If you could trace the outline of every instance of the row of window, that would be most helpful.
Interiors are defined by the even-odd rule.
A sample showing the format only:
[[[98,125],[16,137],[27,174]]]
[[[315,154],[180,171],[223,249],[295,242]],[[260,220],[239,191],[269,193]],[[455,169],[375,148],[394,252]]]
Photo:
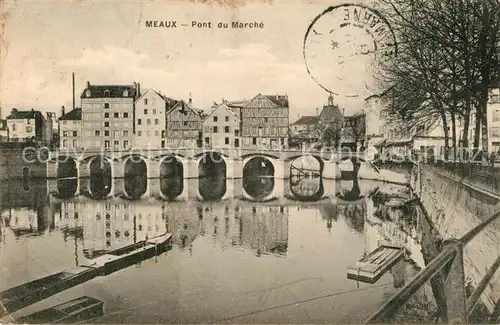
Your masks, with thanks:
[[[71,136],[76,137],[77,135],[77,131],[63,131],[63,136],[66,137]]]
[[[144,136],[142,135],[149,137],[152,135],[152,131],[150,130],[146,130],[148,131],[143,132],[140,130],[137,131],[137,136]],[[158,137],[160,135],[160,131],[158,130],[154,130],[154,136]],[[165,131],[163,130],[162,129],[161,134],[162,138],[166,137],[165,136]]]
[[[71,147],[76,148],[77,146],[77,140],[75,139],[70,142],[66,139],[64,140],[63,141],[62,147],[65,148],[69,148],[69,146],[70,148],[69,144],[73,145]]]
[[[205,132],[210,133],[208,132],[214,133],[218,133],[219,131],[219,130],[218,126],[214,126],[212,127],[205,127],[204,130]],[[229,126],[225,126],[224,129],[224,133],[230,133],[231,131]],[[239,130],[237,129],[234,130],[234,135],[237,136],[239,136]]]
[[[234,147],[238,148],[240,145],[240,139],[234,139]],[[230,143],[230,139],[229,137],[225,137],[224,140],[225,145],[229,145]],[[210,138],[206,136],[204,140],[206,145],[210,145]]]
[[[122,115],[123,118],[127,118],[129,117],[129,113],[127,112],[123,112]],[[120,116],[119,112],[115,112],[114,114],[113,112],[113,117],[115,118],[119,118]],[[104,118],[108,118],[110,117],[110,113],[109,112],[105,112],[104,114]]]
[[[218,116],[213,116],[213,120],[214,122],[218,122]],[[225,122],[229,122],[229,116],[225,116]]]
[[[148,109],[144,109],[144,111],[143,109],[144,115],[148,115],[150,113],[148,112],[152,112],[152,115],[156,115],[157,114],[157,110],[155,109],[153,109],[150,111]],[[164,113],[160,111],[160,114]]]
[[[121,140],[114,140],[113,143],[113,145],[115,149],[120,148],[120,143],[121,143],[123,148],[125,149],[129,147],[129,141],[127,140],[119,141]],[[111,145],[110,147],[111,142],[110,140],[106,140],[105,139],[104,144],[105,149],[110,149]]]
[[[146,119],[146,125],[151,125],[152,121],[151,119]],[[155,125],[159,125],[159,119],[154,119],[154,123]],[[138,119],[137,122],[138,125],[142,125],[142,119]]]
[[[129,136],[129,130],[122,130],[124,131],[115,130],[113,134],[115,138],[116,137],[120,137],[120,132],[124,138],[125,137]],[[94,136],[101,136],[102,133],[101,130],[95,130],[94,132]],[[105,130],[103,134],[105,135],[103,136],[110,136],[110,132],[109,130]]]

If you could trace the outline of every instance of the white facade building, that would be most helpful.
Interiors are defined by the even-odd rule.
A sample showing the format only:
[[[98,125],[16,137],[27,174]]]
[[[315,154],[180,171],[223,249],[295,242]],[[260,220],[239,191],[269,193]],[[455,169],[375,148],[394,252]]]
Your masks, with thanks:
[[[241,145],[241,139],[240,120],[236,113],[224,103],[222,103],[215,106],[211,113],[206,117],[203,123],[203,145],[207,147],[218,148],[239,148]]]

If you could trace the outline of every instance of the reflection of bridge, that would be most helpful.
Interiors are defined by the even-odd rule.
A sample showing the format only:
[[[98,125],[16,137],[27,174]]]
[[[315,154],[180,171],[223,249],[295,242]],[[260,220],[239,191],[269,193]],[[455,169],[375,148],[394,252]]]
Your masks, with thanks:
[[[361,161],[366,161],[365,153],[335,152],[330,150],[314,151],[286,150],[226,149],[219,149],[213,148],[209,150],[202,148],[187,149],[183,148],[177,149],[153,149],[118,151],[95,150],[71,151],[57,151],[49,153],[49,160],[47,164],[47,178],[55,178],[59,176],[58,169],[60,163],[70,160],[75,161],[78,174],[73,176],[86,177],[90,176],[90,164],[96,158],[101,158],[111,165],[113,178],[120,178],[125,176],[125,164],[129,161],[143,161],[146,166],[148,178],[160,177],[161,164],[165,162],[175,160],[182,166],[182,174],[184,178],[198,178],[200,174],[198,167],[202,159],[218,160],[226,166],[226,178],[241,178],[243,169],[252,158],[258,158],[271,164],[274,171],[274,177],[280,179],[286,179],[290,177],[290,166],[295,159],[305,156],[311,156],[317,159],[320,165],[320,173],[324,178],[333,179],[340,177],[340,170],[337,166],[339,162],[344,160]]]

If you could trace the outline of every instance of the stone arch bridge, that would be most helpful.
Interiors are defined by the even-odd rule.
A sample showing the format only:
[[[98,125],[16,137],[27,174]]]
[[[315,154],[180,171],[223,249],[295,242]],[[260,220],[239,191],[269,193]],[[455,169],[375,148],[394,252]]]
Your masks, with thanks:
[[[90,164],[98,157],[111,166],[112,178],[125,178],[127,162],[145,162],[148,178],[160,178],[161,163],[175,161],[182,169],[182,178],[200,178],[199,165],[202,159],[223,162],[226,167],[225,177],[231,179],[242,178],[244,168],[250,160],[257,157],[272,165],[275,179],[288,179],[290,175],[290,166],[295,159],[305,156],[312,156],[318,160],[320,167],[320,175],[326,179],[339,179],[341,171],[338,164],[342,161],[350,160],[354,163],[366,162],[370,160],[365,153],[353,152],[336,152],[331,150],[311,151],[305,151],[284,149],[279,150],[241,149],[205,148],[196,148],[192,149],[180,148],[176,149],[141,149],[119,151],[101,150],[62,150],[50,152],[47,163],[47,178],[59,178],[68,176],[60,168],[61,164],[69,162],[77,172],[76,177],[90,177]]]

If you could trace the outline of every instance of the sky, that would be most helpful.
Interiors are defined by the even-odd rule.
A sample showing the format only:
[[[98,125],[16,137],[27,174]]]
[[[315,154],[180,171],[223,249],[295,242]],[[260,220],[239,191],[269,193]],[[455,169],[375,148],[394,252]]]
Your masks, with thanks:
[[[316,115],[316,109],[326,103],[329,94],[318,85],[307,71],[303,51],[304,36],[311,21],[329,6],[340,2],[324,1],[257,3],[234,7],[187,2],[133,1],[117,2],[105,1],[39,1],[4,1],[4,26],[1,53],[0,98],[1,114],[4,118],[14,107],[20,109],[31,108],[59,113],[62,105],[68,108],[72,106],[71,72],[75,72],[76,90],[76,106],[80,107],[80,96],[88,80],[91,84],[131,84],[135,81],[141,83],[141,89],[153,88],[172,98],[187,100],[191,94],[194,107],[208,111],[214,102],[220,102],[222,98],[229,100],[251,99],[257,94],[287,94],[290,102],[290,120],[294,121],[300,115]],[[221,21],[264,22],[264,29],[219,29],[214,27]],[[334,98],[347,112],[360,110],[363,106],[363,98],[349,98],[339,95]],[[177,21],[177,28],[148,28],[145,23],[149,21]],[[212,22],[212,28],[191,28],[191,21]]]

